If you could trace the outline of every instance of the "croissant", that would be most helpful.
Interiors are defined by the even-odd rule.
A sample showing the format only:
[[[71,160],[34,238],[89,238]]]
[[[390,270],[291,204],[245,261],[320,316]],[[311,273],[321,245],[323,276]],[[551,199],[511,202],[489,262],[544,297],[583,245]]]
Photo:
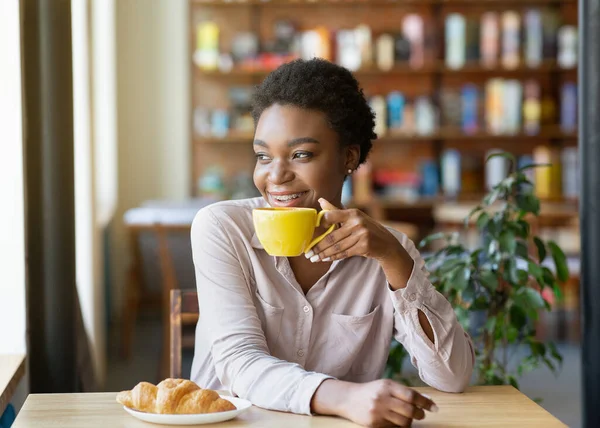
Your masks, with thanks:
[[[147,413],[170,414],[189,414],[212,413],[235,410],[237,408],[229,401],[221,398],[217,392],[209,389],[203,389],[190,380],[167,378],[157,385],[147,382],[139,382],[132,390],[122,391],[116,397],[116,401],[129,408]]]

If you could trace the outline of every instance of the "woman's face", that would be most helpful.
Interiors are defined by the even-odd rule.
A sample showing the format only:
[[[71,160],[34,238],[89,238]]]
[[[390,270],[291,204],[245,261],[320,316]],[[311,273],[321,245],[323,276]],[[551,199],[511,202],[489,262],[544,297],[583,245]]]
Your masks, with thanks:
[[[275,104],[264,111],[257,123],[253,148],[257,158],[254,174],[254,183],[267,202],[274,207],[309,207],[320,209],[318,199],[322,197],[337,206],[341,206],[341,193],[343,182],[349,168],[354,170],[357,166],[360,152],[358,145],[341,148],[337,133],[328,126],[325,114],[318,111]]]

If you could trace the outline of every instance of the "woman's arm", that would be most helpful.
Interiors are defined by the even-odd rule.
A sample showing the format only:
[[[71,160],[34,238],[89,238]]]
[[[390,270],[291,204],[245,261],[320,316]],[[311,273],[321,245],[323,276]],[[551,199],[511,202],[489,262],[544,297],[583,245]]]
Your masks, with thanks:
[[[234,250],[229,237],[208,207],[198,213],[192,225],[191,238],[199,301],[200,315],[210,335],[211,351],[217,375],[222,383],[238,395],[263,408],[303,414],[311,414],[310,404],[312,396],[322,381],[330,376],[307,371],[297,364],[280,360],[270,355],[259,318],[237,255]]]
[[[391,229],[389,229],[401,245],[400,254],[383,261],[382,265],[390,288],[389,292],[395,309],[395,336],[406,348],[410,354],[413,365],[418,368],[419,374],[423,381],[440,390],[448,392],[462,392],[470,382],[475,358],[473,347],[470,339],[458,322],[452,306],[444,296],[436,290],[429,280],[424,261],[412,241],[403,234]],[[406,278],[406,266],[410,266],[410,272]]]
[[[409,254],[402,245],[398,241],[398,247],[397,254],[381,262],[381,265],[390,287],[394,291],[402,289],[406,287],[411,276],[415,263]],[[418,310],[418,316],[419,322],[428,339],[433,343],[435,343],[435,336],[431,325],[426,315],[420,310]]]
[[[462,392],[469,383],[474,363],[474,352],[470,339],[459,324],[453,309],[449,302],[435,289],[429,280],[424,261],[413,243],[404,235],[392,229],[386,228],[359,210],[339,210],[325,200],[320,200],[322,208],[332,210],[324,215],[323,225],[341,224],[340,228],[330,234],[317,245],[309,255],[312,261],[325,261],[342,259],[354,256],[362,256],[377,260],[385,273],[391,298],[394,306],[395,336],[405,347],[412,357],[411,362],[418,368],[420,376],[426,383],[443,391],[452,392]]]

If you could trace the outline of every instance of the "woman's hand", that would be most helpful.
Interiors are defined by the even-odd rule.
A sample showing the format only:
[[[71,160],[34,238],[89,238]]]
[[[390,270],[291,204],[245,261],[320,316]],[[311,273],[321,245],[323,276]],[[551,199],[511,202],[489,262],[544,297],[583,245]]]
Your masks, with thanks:
[[[324,215],[321,226],[328,227],[333,224],[342,224],[339,228],[328,235],[305,255],[314,262],[319,261],[332,261],[353,256],[361,256],[375,259],[381,262],[398,258],[399,253],[405,252],[396,238],[383,226],[361,211],[356,209],[339,209],[324,199],[319,199],[322,209],[331,210]]]
[[[316,413],[327,414],[335,414],[362,425],[370,427],[380,427],[397,426],[406,427],[411,425],[413,419],[422,420],[425,416],[424,410],[437,412],[438,408],[432,400],[407,387],[393,381],[385,379],[362,384],[343,382],[336,380],[325,380],[314,394],[312,408]],[[337,394],[338,399],[336,403],[335,409],[327,409],[324,405],[324,397],[337,396],[331,394]]]
[[[322,226],[328,227],[333,224],[342,224],[339,228],[328,235],[310,250],[306,255],[312,262],[323,261],[327,262],[347,258],[353,256],[359,256],[376,259],[380,264],[392,289],[397,290],[405,287],[411,275],[415,262],[392,233],[379,223],[359,210],[355,209],[340,210],[327,201],[321,198],[319,201],[323,209],[331,210],[323,215]]]

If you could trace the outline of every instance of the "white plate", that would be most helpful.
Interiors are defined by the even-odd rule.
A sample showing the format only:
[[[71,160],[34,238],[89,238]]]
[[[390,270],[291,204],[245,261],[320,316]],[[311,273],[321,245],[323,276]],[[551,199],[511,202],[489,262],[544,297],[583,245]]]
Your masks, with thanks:
[[[236,410],[215,413],[199,414],[156,414],[137,411],[124,406],[124,409],[133,416],[143,421],[153,423],[167,425],[196,425],[216,423],[233,419],[253,406],[249,401],[239,398],[227,396],[220,396],[235,405]]]

